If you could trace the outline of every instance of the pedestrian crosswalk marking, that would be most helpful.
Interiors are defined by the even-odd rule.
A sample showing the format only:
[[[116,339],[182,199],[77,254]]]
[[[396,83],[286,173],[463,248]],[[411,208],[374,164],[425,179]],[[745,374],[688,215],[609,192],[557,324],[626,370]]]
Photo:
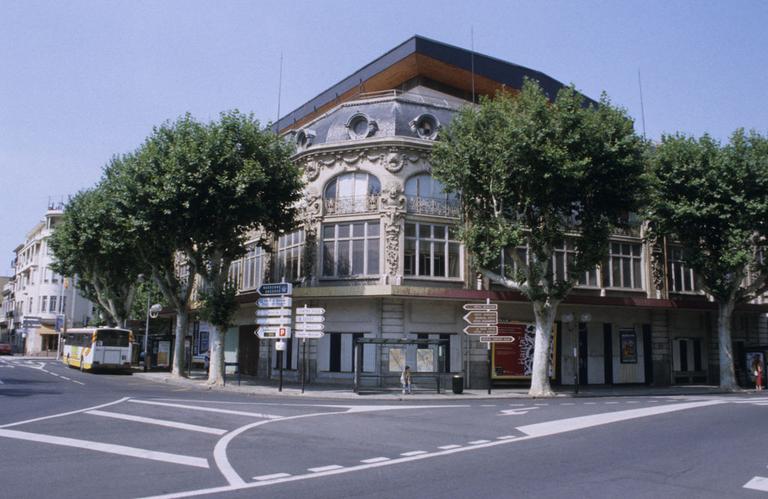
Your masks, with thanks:
[[[742,487],[744,488],[766,492],[768,492],[768,478],[764,477],[757,476],[753,478]]]
[[[0,437],[16,439],[50,444],[85,449],[100,452],[178,464],[209,469],[208,459],[169,453],[161,452],[138,448],[86,440],[63,437],[4,429],[0,429]]]
[[[273,474],[258,476],[253,477],[254,480],[261,481],[271,480],[276,479],[283,478],[291,476],[289,473],[275,473]]]
[[[237,415],[267,419],[282,419],[283,416],[234,410],[195,406],[162,402],[131,399],[129,401],[133,403],[170,407],[207,412],[226,414]]]
[[[190,424],[173,421],[144,417],[132,415],[98,410],[93,410],[85,413],[92,415],[137,422],[154,425],[174,428],[191,431],[216,435],[221,435],[226,434],[227,430],[217,428],[213,428]]]

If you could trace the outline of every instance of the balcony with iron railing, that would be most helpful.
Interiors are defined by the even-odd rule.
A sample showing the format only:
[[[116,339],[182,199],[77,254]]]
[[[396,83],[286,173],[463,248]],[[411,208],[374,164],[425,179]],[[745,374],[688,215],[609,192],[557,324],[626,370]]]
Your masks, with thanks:
[[[408,196],[406,207],[408,213],[426,215],[454,218],[459,218],[460,214],[460,204],[458,199],[451,199],[414,196]]]
[[[328,198],[324,200],[324,207],[326,215],[345,215],[352,214],[373,213],[378,211],[380,194],[372,194],[364,196],[338,197],[334,198]]]

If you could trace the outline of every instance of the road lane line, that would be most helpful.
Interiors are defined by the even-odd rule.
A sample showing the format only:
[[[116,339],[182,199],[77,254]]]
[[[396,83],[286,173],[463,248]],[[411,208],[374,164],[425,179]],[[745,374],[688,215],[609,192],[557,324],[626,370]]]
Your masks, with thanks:
[[[329,471],[341,469],[343,468],[343,466],[337,465],[330,465],[326,466],[313,468],[309,468],[308,471],[315,473]]]
[[[490,442],[489,440],[477,440],[473,441],[470,441],[469,444],[472,445],[477,445],[484,444]]]
[[[207,459],[155,451],[138,448],[92,441],[25,432],[13,430],[0,429],[0,437],[30,441],[77,448],[107,453],[184,465],[208,469],[209,465]]]
[[[708,400],[708,401],[674,404],[637,409],[632,409],[620,411],[558,420],[517,427],[516,429],[528,435],[537,437],[553,435],[565,432],[589,428],[595,426],[643,417],[656,415],[688,409],[704,407],[722,404],[727,402],[720,400]]]
[[[61,413],[37,418],[1,425],[0,428],[6,428],[20,425],[33,422],[76,414],[103,408],[121,403],[130,399],[128,396],[115,401],[107,403],[78,410]]]
[[[276,473],[274,474],[273,474],[258,476],[253,477],[253,479],[259,481],[270,480],[288,477],[292,475],[288,473]]]
[[[499,440],[505,440],[518,438],[517,436],[509,435],[503,435],[505,436],[500,436],[496,438]]]
[[[225,414],[238,415],[268,419],[283,419],[283,416],[259,413],[214,408],[188,405],[162,402],[150,401],[131,399],[130,402],[134,403],[169,407],[180,408],[205,412],[209,412]]]
[[[448,445],[437,447],[442,450],[447,450],[459,448],[461,447],[461,445],[451,444],[452,445]]]
[[[374,457],[376,458],[371,458],[362,460],[360,461],[361,463],[370,464],[388,461],[392,460],[391,459],[386,457]]]
[[[415,450],[417,451],[412,451],[401,453],[400,455],[405,457],[419,455],[423,454],[427,454],[427,451],[419,450]]]
[[[764,477],[757,476],[753,478],[742,487],[744,488],[761,491],[768,492],[768,478]]]
[[[131,415],[97,410],[86,411],[87,414],[143,423],[197,432],[218,435],[224,435],[228,430],[207,427],[173,421]]]

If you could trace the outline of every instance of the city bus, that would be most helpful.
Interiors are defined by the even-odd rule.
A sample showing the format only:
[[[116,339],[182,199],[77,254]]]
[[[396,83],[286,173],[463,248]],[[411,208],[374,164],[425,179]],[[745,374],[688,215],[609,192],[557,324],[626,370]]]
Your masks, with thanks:
[[[133,336],[131,331],[126,329],[106,327],[71,328],[62,334],[63,342],[62,361],[70,367],[77,367],[82,371],[96,369],[130,369],[131,365]]]

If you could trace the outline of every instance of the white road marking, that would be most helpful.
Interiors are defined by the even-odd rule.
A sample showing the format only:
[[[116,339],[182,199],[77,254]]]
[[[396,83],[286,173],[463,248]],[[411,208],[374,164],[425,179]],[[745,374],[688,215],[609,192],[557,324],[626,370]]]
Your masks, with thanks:
[[[374,457],[376,458],[372,458],[361,460],[360,462],[367,464],[379,463],[380,462],[390,461],[390,458],[384,457]]]
[[[764,477],[757,476],[753,478],[742,487],[744,488],[761,491],[768,492],[768,478]]]
[[[283,419],[283,416],[259,413],[214,408],[195,406],[180,404],[170,403],[151,401],[131,399],[130,402],[134,403],[170,407],[207,412],[211,412],[225,414],[239,415],[253,417],[268,419]]]
[[[532,410],[538,409],[540,407],[536,407],[532,406],[533,407],[522,407],[513,409],[503,410],[499,411],[503,414],[499,414],[502,415],[523,415]]]
[[[427,451],[417,450],[418,451],[412,451],[399,454],[402,456],[412,456],[424,454],[427,454]]]
[[[565,403],[560,404],[563,406],[571,406],[575,405],[575,403],[567,402]]]
[[[469,444],[472,445],[477,445],[484,444],[490,442],[489,440],[477,440],[473,441],[470,441]]]
[[[403,457],[375,463],[370,463],[302,475],[295,475],[280,479],[246,483],[234,483],[230,481],[231,485],[178,492],[144,498],[145,499],[172,499],[222,493],[267,486],[281,483],[298,481],[366,470],[379,467],[388,466],[464,452],[476,451],[480,449],[510,444],[545,436],[547,434],[525,436],[513,439],[498,440],[484,444],[469,447],[453,446],[446,446],[440,451],[415,456]],[[698,407],[704,407],[727,402],[710,400],[705,402],[676,404],[668,406],[651,408],[659,413],[672,412]],[[644,416],[652,413],[638,414],[650,409],[636,409],[612,413],[623,415],[615,421]],[[237,432],[245,431],[259,425],[271,423],[273,421],[262,421],[237,430]],[[592,425],[603,424],[613,421],[596,422]],[[313,416],[328,415],[328,413],[318,413]],[[557,426],[559,422],[554,420],[551,424]],[[308,417],[312,415],[299,416]]]
[[[313,468],[309,468],[308,471],[315,473],[329,471],[341,469],[343,468],[343,466],[337,465],[330,465],[326,466]]]
[[[95,451],[152,460],[209,469],[208,459],[154,451],[138,448],[92,441],[25,432],[13,430],[0,429],[0,437],[10,438],[70,447],[79,448]]]
[[[628,401],[625,403],[630,404],[636,404],[639,402],[637,401]]]
[[[546,403],[536,403],[533,405],[538,406],[547,406],[550,404]]]
[[[108,403],[77,410],[31,419],[12,423],[0,426],[0,428],[6,428],[25,424],[33,422],[76,414],[111,406],[129,400],[129,397],[125,397],[109,403]]]
[[[72,382],[82,385],[85,385],[85,383],[75,380],[72,380]]]
[[[500,436],[496,438],[499,440],[505,440],[517,438],[516,436],[510,435],[503,435],[505,436]]]
[[[270,480],[288,477],[292,475],[288,473],[276,473],[274,474],[273,474],[258,476],[253,477],[254,480],[261,481]]]
[[[460,446],[462,445],[450,444],[452,445],[447,445],[438,447],[439,449],[446,450],[454,449],[462,447]]]
[[[103,411],[95,410],[85,412],[87,414],[143,423],[197,432],[218,435],[226,434],[227,430],[196,425],[172,421],[138,416],[126,414]]]
[[[585,402],[585,405],[594,405],[597,403],[595,402]]]
[[[707,401],[683,403],[620,411],[558,420],[522,426],[515,429],[531,436],[542,437],[591,427],[626,420],[678,411],[688,409],[718,405],[726,402],[719,400],[709,400]]]
[[[496,407],[496,404],[482,404],[481,407]]]
[[[65,380],[71,381],[71,378],[63,376],[60,377]]]
[[[604,402],[604,404],[609,405],[619,404],[619,402],[617,401],[610,401],[608,402]]]

